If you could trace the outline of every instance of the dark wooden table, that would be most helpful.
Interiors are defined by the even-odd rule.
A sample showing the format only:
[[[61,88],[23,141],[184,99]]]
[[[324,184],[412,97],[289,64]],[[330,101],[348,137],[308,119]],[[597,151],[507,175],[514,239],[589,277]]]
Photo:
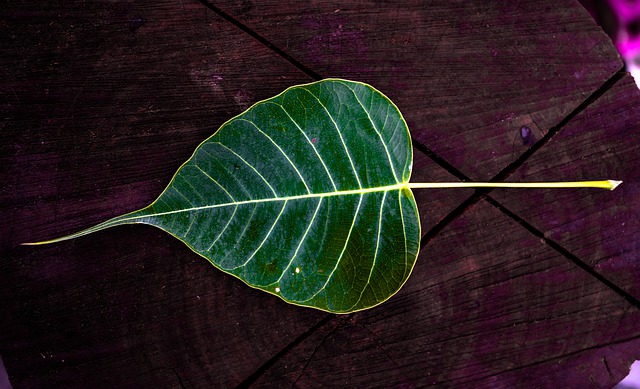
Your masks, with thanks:
[[[625,376],[632,361],[640,357],[640,94],[608,39],[576,1],[423,1],[373,2],[189,1],[46,1],[6,1],[0,9],[0,103],[2,110],[0,153],[0,353],[14,387],[168,387],[199,388],[253,385],[260,387],[424,387],[610,387]],[[158,195],[193,149],[228,119],[289,86],[325,77],[342,77],[371,83],[392,98],[407,118],[414,140],[414,181],[485,180],[533,181],[542,180],[622,179],[626,182],[614,192],[594,190],[417,190],[424,234],[419,262],[405,287],[388,302],[372,310],[338,316],[287,304],[215,269],[177,240],[150,226],[124,226],[53,246],[25,247],[18,243],[59,236],[149,204]]]

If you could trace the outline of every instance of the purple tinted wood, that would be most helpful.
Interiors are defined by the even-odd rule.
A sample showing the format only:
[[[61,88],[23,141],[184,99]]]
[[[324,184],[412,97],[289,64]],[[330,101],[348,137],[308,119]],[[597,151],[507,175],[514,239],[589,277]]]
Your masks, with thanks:
[[[455,3],[447,0],[388,2],[365,1],[341,5],[330,2],[313,3],[266,0],[258,2],[214,1],[216,6],[291,55],[304,65],[323,76],[352,78],[371,83],[391,94],[408,121],[413,136],[475,181],[488,180],[531,146],[520,141],[520,128],[527,126],[538,140],[621,68],[622,64],[610,40],[577,2],[571,0],[499,2],[476,1]]]
[[[631,76],[626,76],[599,100],[570,122],[543,148],[529,159],[511,178],[517,181],[584,179],[620,179],[624,183],[613,192],[582,190],[565,190],[561,191],[545,190],[525,193],[521,191],[494,191],[491,196],[522,217],[545,234],[548,238],[557,242],[606,277],[640,299],[640,267],[638,260],[640,253],[640,245],[637,238],[640,233],[640,186],[640,134],[638,124],[640,120],[640,93]]]
[[[299,309],[250,288],[220,272],[175,239],[155,229],[138,226],[118,228],[67,244],[27,248],[17,244],[63,234],[149,204],[164,188],[177,168],[189,157],[197,145],[225,121],[261,99],[275,95],[288,86],[309,81],[308,77],[196,3],[155,2],[151,5],[104,2],[50,5],[25,2],[6,5],[2,12],[13,38],[3,44],[0,66],[10,72],[0,89],[4,120],[0,146],[1,172],[0,211],[4,219],[0,234],[1,354],[14,387],[161,387],[185,385],[233,386],[258,369],[269,358],[325,316],[320,312]],[[132,31],[130,23],[138,18],[147,20]]]
[[[275,383],[304,387],[325,386],[423,387],[433,385],[437,387],[481,387],[485,388],[546,387],[553,382],[563,387],[587,387],[595,382],[599,387],[609,387],[624,377],[623,373],[634,359],[640,357],[635,339],[640,312],[589,275],[576,267],[512,220],[486,202],[481,202],[453,222],[425,248],[407,285],[383,309],[360,312],[347,319],[337,318],[280,360],[259,382],[265,386]]]
[[[319,312],[293,307],[224,275],[172,237],[142,225],[118,228],[61,245],[26,248],[17,244],[57,236],[144,206],[155,199],[196,146],[224,122],[259,100],[276,95],[288,86],[311,81],[309,77],[242,32],[197,3],[156,2],[152,5],[97,2],[80,6],[69,3],[44,9],[38,4],[26,2],[3,9],[14,38],[3,45],[0,66],[11,74],[0,87],[0,103],[6,115],[0,142],[0,211],[5,219],[0,228],[0,278],[1,354],[15,387],[34,386],[96,387],[185,385],[234,386],[258,370],[269,359],[326,316]],[[431,194],[432,207],[421,207],[424,224],[434,224],[460,201],[464,192]],[[425,178],[451,181],[452,177],[421,154],[414,163],[430,168],[421,175]]]
[[[9,71],[8,81],[0,86],[0,103],[7,116],[0,141],[0,208],[6,221],[0,228],[0,284],[2,328],[0,335],[3,359],[15,386],[113,387],[118,386],[233,386],[250,379],[267,386],[359,383],[363,386],[395,384],[406,387],[437,381],[443,385],[471,383],[475,386],[547,385],[544,377],[576,387],[595,384],[605,387],[617,380],[637,353],[630,339],[638,336],[636,310],[484,202],[471,207],[428,244],[406,289],[379,309],[328,321],[323,313],[290,306],[220,273],[177,241],[154,229],[139,226],[123,227],[56,246],[34,248],[16,247],[17,243],[67,232],[142,206],[154,199],[195,146],[227,119],[290,85],[310,81],[309,77],[244,32],[197,3],[156,2],[152,5],[104,2],[57,5],[47,8],[25,1],[2,9],[13,36],[3,43],[0,65]],[[395,101],[409,121],[413,134],[455,167],[475,179],[488,178],[519,156],[609,78],[620,65],[611,44],[575,3],[569,1],[504,3],[466,2],[463,8],[449,2],[405,2],[401,6],[363,2],[356,6],[300,8],[300,3],[265,2],[215,3],[304,64],[326,76],[348,77],[372,83]],[[416,197],[425,229],[438,222],[472,191],[417,191]],[[422,154],[415,154],[413,181],[449,181],[455,179]],[[523,210],[540,206],[534,195],[517,199]],[[591,172],[594,164],[571,158],[572,168]],[[611,158],[630,159],[613,151]],[[588,213],[593,224],[601,216]]]

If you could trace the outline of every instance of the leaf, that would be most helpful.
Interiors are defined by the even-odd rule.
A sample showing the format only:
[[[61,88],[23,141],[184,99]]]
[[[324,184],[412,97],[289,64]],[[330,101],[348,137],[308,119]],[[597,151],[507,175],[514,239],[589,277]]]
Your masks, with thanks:
[[[291,87],[275,97],[260,102],[222,125],[216,133],[198,146],[192,156],[180,167],[163,193],[148,207],[110,220],[89,229],[44,243],[69,239],[121,224],[144,223],[159,227],[182,241],[221,270],[239,278],[249,285],[276,295],[290,303],[337,313],[347,313],[372,307],[385,301],[400,289],[411,273],[419,250],[420,228],[417,206],[408,185],[412,163],[412,150],[408,128],[398,109],[386,96],[367,84],[338,79],[327,80]]]
[[[367,84],[339,79],[328,79],[289,88],[277,96],[260,102],[223,124],[217,132],[198,146],[192,156],[180,167],[163,193],[150,205],[140,210],[117,217],[77,233],[47,241],[25,244],[34,245],[63,241],[122,224],[143,223],[158,227],[179,239],[218,268],[239,278],[250,286],[276,295],[290,303],[337,313],[346,313],[370,308],[387,300],[401,288],[411,273],[419,251],[420,227],[418,212],[411,188],[513,187],[522,188],[592,188],[615,189],[621,182],[616,180],[540,183],[465,182],[441,183],[409,183],[412,164],[412,150],[408,128],[399,110],[386,96]]]

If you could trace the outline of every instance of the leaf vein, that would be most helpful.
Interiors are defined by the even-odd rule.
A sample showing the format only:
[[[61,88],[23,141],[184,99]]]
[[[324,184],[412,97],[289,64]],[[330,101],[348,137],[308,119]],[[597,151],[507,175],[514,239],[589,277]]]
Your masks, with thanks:
[[[360,100],[358,96],[355,91],[346,84],[340,83],[352,92],[356,100],[364,112],[367,116],[371,124],[378,136],[384,148],[388,161],[396,182],[400,182],[394,167],[388,147],[382,136],[381,132],[377,127],[371,116],[370,111],[366,109],[366,108]],[[373,93],[372,98],[373,100]],[[385,122],[386,124],[386,117]]]
[[[237,205],[236,205],[233,212],[231,216],[220,233],[217,236],[209,246],[206,251],[210,251],[211,249],[219,239],[226,230],[232,221],[235,216],[237,210],[239,206]]]
[[[179,195],[188,203],[191,208],[193,208],[195,207],[193,203],[178,189],[177,189],[174,184],[173,188],[175,192]]]
[[[350,240],[353,229],[356,223],[357,218],[360,211],[360,207],[362,203],[363,196],[361,193],[359,200],[356,210],[353,216],[353,219],[346,238],[344,246],[339,256],[336,261],[336,264],[327,278],[327,279],[323,285],[316,293],[306,300],[302,302],[306,302],[311,300],[324,290],[332,278],[340,264]]]
[[[256,212],[257,206],[258,205],[254,205],[254,207],[249,218],[246,223],[234,246],[233,247],[226,256],[219,261],[219,266],[222,268],[222,262],[226,260],[232,254],[230,253],[236,252],[238,247],[242,241],[243,241],[247,231]],[[223,268],[227,271],[229,271],[234,268]]]
[[[402,205],[402,192],[398,190],[398,202],[400,214],[400,218],[402,222],[403,232],[403,237],[404,237],[403,241],[404,249],[405,265],[403,275],[404,280],[407,276],[406,272],[407,270],[408,264],[407,241],[406,229],[403,210]]]
[[[265,103],[273,104],[279,106],[303,135],[306,139],[310,146],[311,146],[322,165],[325,170],[334,190],[338,190],[331,174],[328,169],[326,164],[324,160],[318,152],[313,143],[308,136],[293,118],[288,112],[285,107],[277,103],[273,102],[267,102]]]
[[[313,97],[317,100],[320,105],[324,110],[333,124],[338,134],[346,154],[348,158],[355,177],[357,181],[359,188],[362,188],[362,184],[359,176],[356,169],[352,158],[347,147],[343,137],[340,129],[335,120],[327,108],[317,96],[309,90],[305,88],[301,89],[306,91]]]
[[[280,281],[284,275],[288,270],[293,262],[293,261],[297,256],[300,249],[307,236],[310,229],[314,222],[323,200],[323,197],[320,197],[318,204],[310,221],[304,233],[301,238],[295,251],[288,264],[276,282],[280,282]]]
[[[190,231],[193,224],[196,218],[192,216],[190,219],[192,219],[191,220],[187,229],[183,236],[183,238],[187,238],[186,237]]]
[[[193,186],[189,180],[185,177],[181,177],[185,184],[189,186],[193,191],[200,199],[203,203],[206,203],[206,200],[198,190],[197,188]]]
[[[217,157],[209,152],[205,149],[203,147],[202,152],[208,155],[213,159],[216,160],[221,167],[226,172],[235,180],[249,199],[253,199],[251,195],[243,183],[230,171],[229,170]],[[221,144],[217,142],[216,142],[212,142],[212,144]],[[229,194],[229,195],[232,199],[234,197]]]
[[[216,143],[228,150],[248,166],[262,179],[272,192],[273,192],[274,196],[279,197],[278,195],[272,186],[258,170],[241,156],[229,147],[221,143]]]
[[[263,239],[259,245],[247,259],[244,263],[229,270],[232,271],[239,269],[237,268],[245,267],[255,256],[258,251],[262,248],[264,244],[271,235],[273,230],[277,224],[285,209],[288,201],[284,201],[282,208]]]
[[[252,125],[265,137],[275,146],[277,147],[280,152],[287,160],[299,176],[307,191],[307,193],[311,193],[311,192],[305,180],[297,167],[291,160],[289,157],[275,141],[267,134],[263,131],[253,122],[249,120],[240,118],[239,121],[246,121]]]
[[[234,197],[227,191],[227,189],[214,179],[206,172],[202,169],[196,164],[193,165],[201,172],[210,180],[214,182],[217,185],[228,195],[231,200],[235,202],[236,201]],[[212,155],[205,150],[204,151],[204,152],[210,155]]]
[[[376,246],[374,256],[371,267],[369,273],[367,281],[363,287],[359,297],[355,304],[347,310],[351,310],[358,305],[362,298],[366,289],[370,284],[372,274],[377,262],[379,252],[382,224],[383,212],[386,196],[388,192],[384,192],[381,202],[378,220],[378,225],[376,241]]]
[[[150,215],[136,216],[120,219],[119,222],[127,221],[132,222],[133,220],[152,217],[161,216],[177,213],[196,211],[206,209],[212,209],[230,206],[238,205],[253,204],[269,202],[287,201],[311,198],[340,196],[353,195],[360,195],[370,193],[399,190],[407,186],[406,182],[398,184],[372,188],[348,190],[342,191],[309,194],[274,198],[254,199],[220,204],[216,204],[185,209],[161,212]]]

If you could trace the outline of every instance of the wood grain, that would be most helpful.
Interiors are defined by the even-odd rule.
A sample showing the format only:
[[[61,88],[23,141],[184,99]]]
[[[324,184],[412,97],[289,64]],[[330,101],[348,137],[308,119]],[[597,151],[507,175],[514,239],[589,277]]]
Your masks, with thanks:
[[[622,298],[579,269],[488,203],[482,201],[453,222],[425,248],[407,285],[384,308],[361,312],[344,319],[339,317],[302,343],[264,375],[258,386],[267,387],[276,383],[301,387],[347,386],[358,387],[484,387],[489,388],[546,387],[610,387],[622,378],[628,365],[637,357],[639,311]]]
[[[600,30],[581,6],[573,0],[500,2],[496,1],[453,2],[444,0],[389,2],[362,1],[346,4],[331,2],[283,2],[268,0],[259,2],[245,1],[210,1],[214,5],[241,22],[322,76],[352,78],[371,83],[390,95],[404,114],[414,137],[474,181],[489,180],[557,124],[623,66],[607,35]],[[530,128],[531,133],[524,145],[520,137],[522,127]]]
[[[3,84],[2,99],[8,119],[3,122],[2,149],[3,184],[0,204],[7,223],[2,224],[0,294],[3,298],[2,311],[1,352],[12,383],[17,387],[159,387],[202,382],[217,386],[228,386],[238,382],[323,317],[322,313],[295,309],[244,286],[232,277],[225,276],[180,243],[152,228],[123,227],[64,245],[35,248],[18,247],[19,243],[64,234],[148,204],[160,193],[178,167],[219,125],[257,100],[274,95],[289,85],[309,80],[305,75],[199,5],[192,3],[157,2],[152,5],[104,2],[55,4],[45,9],[34,3],[13,3],[3,10],[13,38],[3,49],[2,67],[10,72],[9,83]]]
[[[488,202],[464,202],[472,191],[416,191],[424,231],[439,226],[425,246],[411,280],[399,294],[379,308],[349,316],[334,316],[288,305],[216,270],[178,241],[151,227],[125,226],[55,246],[22,248],[19,243],[62,235],[148,204],[157,196],[192,150],[221,124],[256,101],[273,96],[288,86],[313,80],[296,62],[323,76],[340,76],[372,83],[400,106],[416,140],[413,181],[451,181],[459,178],[488,179],[518,158],[603,84],[622,66],[611,44],[575,1],[425,2],[340,4],[261,1],[171,2],[50,2],[46,8],[33,1],[10,2],[0,10],[2,31],[0,102],[3,113],[0,135],[0,252],[0,353],[14,387],[225,387],[253,383],[259,386],[368,386],[511,387],[524,386],[609,387],[624,376],[638,349],[638,309]],[[638,220],[634,185],[621,186],[622,204],[608,193],[564,192],[551,195],[493,191],[492,198],[637,296],[635,262],[640,248],[633,244]],[[638,167],[636,137],[620,135],[638,129],[629,80],[622,80],[569,123],[513,176],[524,179],[619,174],[631,182]],[[425,146],[442,159],[427,157]]]
[[[514,174],[513,179],[519,181],[539,180],[543,178],[556,181],[570,179],[603,178],[608,177],[622,180],[623,184],[613,192],[606,192],[583,190],[551,191],[546,190],[529,193],[518,191],[496,191],[490,195],[523,218],[550,239],[558,243],[601,274],[640,300],[640,266],[638,262],[640,225],[640,140],[640,92],[631,76],[627,75],[595,103],[561,129],[544,148],[534,155]]]
[[[273,96],[291,85],[311,81],[309,77],[242,32],[197,3],[156,2],[152,5],[103,2],[54,4],[45,10],[33,2],[13,3],[2,11],[11,37],[3,47],[0,65],[9,80],[0,86],[0,102],[6,115],[2,121],[0,211],[6,221],[0,228],[0,277],[1,315],[0,353],[15,387],[82,387],[211,385],[234,386],[259,369],[269,359],[326,316],[321,312],[297,309],[223,274],[171,237],[147,226],[122,227],[63,245],[34,248],[20,247],[19,243],[62,235],[148,204],[162,191],[180,165],[220,124],[262,99]],[[436,207],[423,208],[423,223],[434,224],[459,202],[463,194],[440,193],[432,198]],[[452,180],[448,173],[420,154],[414,163],[431,168],[423,176],[438,180]]]

